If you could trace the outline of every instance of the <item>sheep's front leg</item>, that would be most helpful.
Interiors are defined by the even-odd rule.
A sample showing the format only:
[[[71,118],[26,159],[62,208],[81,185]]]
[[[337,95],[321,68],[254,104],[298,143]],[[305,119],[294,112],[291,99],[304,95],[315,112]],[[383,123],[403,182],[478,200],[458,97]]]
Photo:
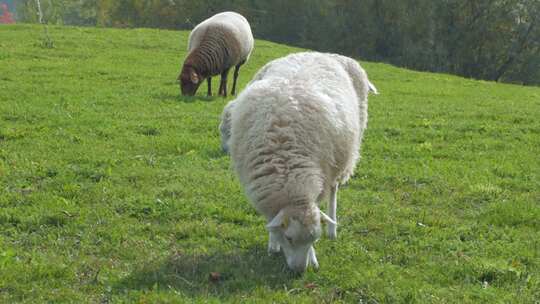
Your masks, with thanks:
[[[227,97],[227,79],[229,71],[229,69],[225,69],[221,74],[221,81],[220,85],[219,94],[220,95],[224,97]]]
[[[337,208],[337,198],[338,184],[336,184],[331,190],[330,199],[328,205],[328,214],[329,216],[336,224],[328,223],[327,229],[328,235],[330,239],[335,239],[337,238],[337,214],[336,216]]]
[[[212,96],[211,83],[211,77],[208,77],[207,80],[208,87],[207,94],[208,96]]]
[[[313,246],[311,246],[308,253],[309,265],[312,265],[313,267],[313,268],[317,269],[319,268],[319,264],[317,259],[316,256],[315,251]]]
[[[275,232],[269,232],[269,236],[268,251],[270,253],[279,253],[280,251],[280,245],[275,234]]]

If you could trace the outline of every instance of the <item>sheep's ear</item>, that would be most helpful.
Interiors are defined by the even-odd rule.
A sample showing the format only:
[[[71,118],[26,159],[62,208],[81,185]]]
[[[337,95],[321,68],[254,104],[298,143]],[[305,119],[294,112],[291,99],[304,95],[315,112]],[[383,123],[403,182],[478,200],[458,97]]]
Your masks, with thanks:
[[[198,84],[200,79],[199,78],[199,77],[196,72],[192,70],[190,74],[190,79],[192,83],[197,84]]]
[[[274,229],[280,227],[286,228],[288,224],[288,220],[285,218],[285,214],[283,210],[283,208],[266,226],[267,229]]]
[[[331,224],[336,225],[336,222],[332,219],[326,214],[322,211],[320,211],[321,219],[321,220]]]

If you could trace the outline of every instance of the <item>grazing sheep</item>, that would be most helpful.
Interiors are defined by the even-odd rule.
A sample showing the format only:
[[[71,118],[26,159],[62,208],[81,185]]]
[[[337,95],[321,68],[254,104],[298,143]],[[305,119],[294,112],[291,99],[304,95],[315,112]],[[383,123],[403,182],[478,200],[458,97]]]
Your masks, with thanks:
[[[230,154],[236,171],[248,197],[254,206],[268,220],[269,240],[268,250],[273,253],[283,249],[289,268],[302,273],[310,264],[317,269],[318,265],[313,244],[321,235],[321,221],[327,222],[329,238],[336,239],[336,200],[338,184],[346,182],[352,174],[359,156],[360,143],[367,124],[367,96],[369,91],[376,91],[375,87],[370,83],[365,72],[355,60],[340,55],[311,52],[294,54],[272,61],[260,70],[237,99],[228,104],[224,111],[220,128],[223,135],[222,142]],[[324,199],[329,199],[327,215],[319,209],[319,203]]]
[[[199,24],[190,32],[188,47],[188,55],[184,62],[181,73],[178,77],[183,95],[194,95],[202,82],[207,78],[208,88],[208,96],[212,96],[211,89],[211,77],[216,75],[221,74],[221,80],[218,95],[227,96],[227,79],[228,73],[231,67],[235,66],[232,93],[235,96],[237,78],[240,67],[248,60],[253,48],[254,41],[250,26],[246,19],[238,13],[232,12],[224,12],[215,15]]]

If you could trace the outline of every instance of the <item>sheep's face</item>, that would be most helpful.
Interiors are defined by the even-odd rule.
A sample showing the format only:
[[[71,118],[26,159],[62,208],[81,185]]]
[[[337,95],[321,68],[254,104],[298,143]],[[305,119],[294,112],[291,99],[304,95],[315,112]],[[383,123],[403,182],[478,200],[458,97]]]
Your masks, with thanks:
[[[321,212],[318,207],[314,207],[316,210],[301,213],[285,208],[266,226],[270,232],[274,240],[278,242],[285,256],[290,269],[297,272],[304,272],[311,262],[317,267],[314,249],[312,247],[315,242],[320,238],[322,233],[321,222]]]
[[[178,78],[180,84],[182,95],[193,96],[196,92],[202,81],[202,78],[193,67],[188,66],[184,66],[181,73]]]
[[[282,228],[280,233],[278,239],[287,261],[287,263],[290,269],[297,272],[304,272],[309,265],[309,252],[312,245],[321,237],[321,228],[320,221],[308,226],[304,224],[298,219],[291,217],[287,226]]]

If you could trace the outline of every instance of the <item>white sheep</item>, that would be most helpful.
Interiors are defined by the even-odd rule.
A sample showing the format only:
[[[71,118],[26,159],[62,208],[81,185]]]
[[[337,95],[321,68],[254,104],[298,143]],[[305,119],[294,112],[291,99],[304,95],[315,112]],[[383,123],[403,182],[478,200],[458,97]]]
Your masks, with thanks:
[[[211,77],[215,75],[221,74],[221,80],[218,95],[227,96],[227,79],[228,73],[231,67],[235,66],[232,94],[236,94],[236,83],[240,67],[249,59],[254,44],[254,40],[249,23],[244,17],[237,13],[233,12],[224,12],[215,15],[198,24],[192,31],[189,37],[188,48],[189,53],[184,62],[181,73],[178,77],[183,95],[194,95],[202,82],[207,78],[208,88],[207,94],[211,97]]]
[[[311,264],[317,269],[318,265],[313,244],[321,235],[321,220],[328,223],[329,238],[336,239],[336,199],[338,184],[346,182],[352,174],[359,156],[360,145],[364,130],[367,125],[367,95],[370,90],[376,92],[375,88],[369,81],[365,72],[355,60],[340,55],[311,52],[294,54],[270,62],[259,71],[241,94],[225,108],[221,127],[223,146],[229,150],[236,171],[247,195],[254,206],[268,220],[269,240],[269,252],[278,252],[283,249],[289,268],[302,273]],[[322,199],[329,199],[327,215],[318,208]]]
[[[221,137],[221,146],[223,151],[227,153],[229,153],[229,149],[228,142],[230,138],[231,126],[231,113],[234,108],[235,102],[231,100],[225,107],[222,112],[221,118],[221,122],[219,126]]]

